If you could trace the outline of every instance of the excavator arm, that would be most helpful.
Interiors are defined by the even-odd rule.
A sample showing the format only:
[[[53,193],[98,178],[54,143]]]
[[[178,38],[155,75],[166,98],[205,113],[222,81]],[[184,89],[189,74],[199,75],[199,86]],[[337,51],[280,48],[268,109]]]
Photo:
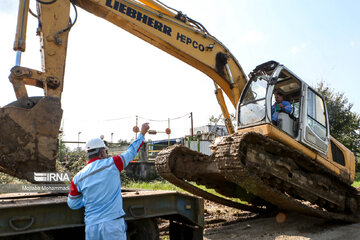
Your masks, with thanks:
[[[30,0],[20,0],[16,38],[13,49],[17,52],[17,62],[9,77],[10,81],[13,85],[17,99],[18,100],[0,109],[0,170],[11,175],[33,181],[33,171],[54,171],[57,152],[57,139],[62,115],[61,102],[61,95],[63,90],[68,34],[74,22],[70,18],[70,5],[78,6],[99,17],[103,18],[164,51],[208,75],[213,81],[215,85],[215,93],[225,119],[226,125],[229,133],[235,133],[233,128],[223,94],[227,96],[235,109],[247,80],[240,65],[235,58],[225,46],[208,32],[202,25],[178,11],[152,0],[72,0],[37,0],[37,17],[39,22],[38,33],[41,43],[42,67],[41,71],[20,66],[21,52],[25,51],[26,26]],[[28,97],[25,85],[37,86],[44,89],[44,97]]]
[[[92,0],[75,0],[74,3],[87,11],[96,15],[109,21],[175,57],[185,62],[209,76],[215,83],[215,93],[225,119],[226,125],[229,133],[234,133],[234,131],[222,92],[226,94],[235,108],[240,97],[242,90],[247,82],[246,77],[240,65],[235,58],[225,46],[214,37],[210,35],[204,27],[199,23],[178,12],[150,0],[131,1],[127,0],[104,0],[100,1]]]

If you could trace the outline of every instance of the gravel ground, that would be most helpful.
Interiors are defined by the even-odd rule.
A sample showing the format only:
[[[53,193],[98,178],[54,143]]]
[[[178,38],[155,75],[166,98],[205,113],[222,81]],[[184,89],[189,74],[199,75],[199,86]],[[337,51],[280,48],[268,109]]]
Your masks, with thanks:
[[[302,215],[295,213],[283,213],[285,212],[274,213],[267,216],[261,216],[247,212],[243,212],[238,210],[226,207],[206,201],[205,206],[205,220],[206,224],[204,234],[204,240],[227,239],[236,239],[287,240],[302,240],[306,239],[335,240],[342,239],[346,240],[355,239],[360,239],[360,223],[354,224],[348,224],[321,219]]]
[[[326,220],[318,218],[306,216],[291,212],[275,212],[265,216],[239,210],[224,206],[205,200],[205,208],[204,217],[205,221],[204,240],[231,240],[235,239],[244,240],[246,239],[273,240],[347,240],[360,239],[360,223],[352,224]],[[160,221],[160,239],[169,239],[168,230],[168,221]]]

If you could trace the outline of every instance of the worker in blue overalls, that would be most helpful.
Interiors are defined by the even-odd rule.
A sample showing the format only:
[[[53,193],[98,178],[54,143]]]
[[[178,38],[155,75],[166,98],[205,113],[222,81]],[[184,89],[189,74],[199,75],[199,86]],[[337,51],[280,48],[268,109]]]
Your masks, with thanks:
[[[121,186],[120,173],[136,156],[144,142],[144,137],[149,129],[148,123],[143,123],[139,136],[129,147],[127,151],[119,155],[111,157],[107,157],[105,143],[99,138],[92,139],[86,143],[86,149],[89,159],[87,165],[79,172],[75,176],[72,180],[70,186],[70,190],[67,201],[69,207],[73,209],[78,209],[85,206],[85,231],[87,240],[96,239],[96,240],[105,239],[109,239],[126,240],[126,232],[127,226],[124,220],[125,213],[123,209],[123,201],[121,193]]]

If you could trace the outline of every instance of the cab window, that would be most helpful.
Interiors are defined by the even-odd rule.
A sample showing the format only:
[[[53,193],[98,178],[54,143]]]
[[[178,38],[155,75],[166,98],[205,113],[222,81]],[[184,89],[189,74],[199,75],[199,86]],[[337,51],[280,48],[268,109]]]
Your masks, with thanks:
[[[324,103],[322,98],[313,91],[310,89],[308,89],[307,98],[307,119],[308,125],[318,136],[324,140],[327,136],[326,125],[326,121],[325,108]]]

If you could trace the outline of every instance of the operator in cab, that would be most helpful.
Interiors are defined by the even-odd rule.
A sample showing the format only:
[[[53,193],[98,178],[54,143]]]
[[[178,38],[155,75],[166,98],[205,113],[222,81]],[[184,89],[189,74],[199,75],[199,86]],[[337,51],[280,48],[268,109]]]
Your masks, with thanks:
[[[67,200],[68,206],[72,209],[78,209],[85,206],[85,232],[87,240],[98,239],[109,239],[126,240],[126,234],[127,226],[124,219],[125,213],[123,209],[123,201],[121,193],[121,187],[120,172],[135,158],[144,142],[144,137],[149,129],[149,123],[143,123],[139,136],[128,148],[126,152],[112,157],[107,157],[104,141],[99,138],[95,138],[88,141],[86,145],[86,149],[89,160],[86,166],[75,175],[71,182],[69,195]]]
[[[278,116],[280,112],[284,112],[288,114],[290,114],[292,110],[292,107],[289,101],[284,101],[284,97],[282,93],[278,91],[274,93],[275,101],[275,102],[272,106],[272,120],[275,125],[277,125],[278,120]]]

